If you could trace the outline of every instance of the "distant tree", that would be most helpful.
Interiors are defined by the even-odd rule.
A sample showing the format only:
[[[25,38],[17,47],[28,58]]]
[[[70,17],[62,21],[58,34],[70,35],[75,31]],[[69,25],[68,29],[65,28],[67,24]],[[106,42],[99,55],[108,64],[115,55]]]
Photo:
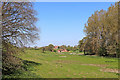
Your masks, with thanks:
[[[72,50],[71,49],[70,45],[68,45],[66,49],[68,51]]]
[[[77,51],[78,50],[77,46],[74,46],[73,49],[73,51]]]
[[[47,48],[47,50],[51,51],[52,53],[52,51],[54,47],[54,46],[55,45],[49,44]]]
[[[37,49],[37,46],[35,46],[34,49]]]
[[[42,47],[42,51],[44,54],[45,50],[45,47]]]
[[[66,47],[67,46],[63,45],[59,48],[64,49],[66,49]]]

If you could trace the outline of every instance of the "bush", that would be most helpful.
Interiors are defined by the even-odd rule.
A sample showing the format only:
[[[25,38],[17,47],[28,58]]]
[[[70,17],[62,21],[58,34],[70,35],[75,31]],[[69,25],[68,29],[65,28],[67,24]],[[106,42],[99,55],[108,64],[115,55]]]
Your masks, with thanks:
[[[57,52],[55,49],[54,52]]]
[[[15,72],[19,71],[21,68],[22,63],[21,59],[18,58],[12,55],[4,54],[2,56],[2,74],[4,75],[15,74]]]
[[[107,51],[108,50],[104,47],[100,47],[102,48],[99,48],[98,53],[99,56],[108,56]]]
[[[120,49],[118,47],[116,50],[116,57],[120,58]]]
[[[2,53],[2,74],[5,75],[13,74],[14,73],[20,69],[21,69],[22,64],[22,60],[19,58],[13,55],[20,53],[20,50],[23,50],[19,48],[12,45],[13,44],[7,43],[6,44],[3,40],[3,44],[2,42],[3,46],[2,50],[3,48]]]

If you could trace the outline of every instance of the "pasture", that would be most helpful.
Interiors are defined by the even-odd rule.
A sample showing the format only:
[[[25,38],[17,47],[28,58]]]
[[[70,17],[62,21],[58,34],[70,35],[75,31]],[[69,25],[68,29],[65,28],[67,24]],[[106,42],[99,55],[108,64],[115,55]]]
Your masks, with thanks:
[[[10,75],[8,75],[4,76],[4,77],[27,78],[118,78],[118,59],[116,58],[107,58],[95,56],[90,56],[78,55],[74,55],[67,53],[61,53],[49,52],[47,51],[43,53],[42,52],[41,50],[26,50],[25,53],[22,53],[16,56],[18,56],[22,59],[24,63],[23,66],[27,67],[27,69],[26,70],[22,70],[18,73]],[[81,52],[80,54],[82,54]]]

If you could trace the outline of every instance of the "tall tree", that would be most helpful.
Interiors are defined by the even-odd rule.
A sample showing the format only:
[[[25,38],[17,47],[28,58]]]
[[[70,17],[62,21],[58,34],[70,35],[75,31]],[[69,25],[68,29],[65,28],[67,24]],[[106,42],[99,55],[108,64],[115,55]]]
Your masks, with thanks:
[[[92,52],[92,53],[96,53],[96,54],[100,55],[98,54],[99,52],[99,51],[103,53],[101,54],[116,54],[116,50],[117,46],[116,44],[118,44],[118,3],[115,3],[115,5],[111,5],[106,12],[105,10],[95,11],[95,12],[91,17],[90,16],[86,24],[85,23],[85,27],[84,32],[85,32],[87,37],[88,37],[86,45],[90,44],[91,45],[88,45],[92,47],[90,48]],[[101,51],[102,49],[103,51],[103,52]]]
[[[13,73],[15,68],[16,70],[16,67],[20,61],[20,60],[13,56],[12,54],[17,53],[17,51],[16,50],[23,45],[27,44],[34,41],[37,37],[38,39],[37,29],[35,25],[35,23],[37,20],[36,16],[35,18],[36,13],[34,9],[33,8],[33,4],[29,2],[2,2],[2,37],[3,53],[3,68],[4,72],[7,71],[5,72],[9,71],[13,71]]]

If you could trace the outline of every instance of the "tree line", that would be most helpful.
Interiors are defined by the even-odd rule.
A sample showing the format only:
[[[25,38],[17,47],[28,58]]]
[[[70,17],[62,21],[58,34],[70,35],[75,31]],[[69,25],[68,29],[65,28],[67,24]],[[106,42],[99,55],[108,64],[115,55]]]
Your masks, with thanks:
[[[56,47],[53,44],[49,44],[48,46],[45,46],[45,47],[40,47],[40,48],[37,48],[37,46],[34,47],[34,48],[31,48],[32,49],[42,50],[43,53],[45,51],[57,52],[57,50],[53,48]],[[61,45],[61,46],[58,46],[58,49],[66,49],[67,51],[76,51],[79,50],[77,46],[70,46],[69,44],[67,47],[66,45]],[[30,48],[30,47],[29,48]]]
[[[80,51],[86,50],[85,51],[88,53],[93,53],[97,55],[102,56],[115,55],[117,58],[120,51],[120,50],[118,46],[120,45],[120,41],[118,39],[119,35],[118,34],[118,27],[119,27],[118,23],[118,19],[120,16],[118,16],[118,13],[119,3],[114,3],[116,4],[112,5],[106,10],[95,11],[94,14],[93,14],[89,17],[87,22],[84,27],[84,32],[86,33],[86,37],[84,37],[81,41],[80,39],[79,44],[78,46]]]

